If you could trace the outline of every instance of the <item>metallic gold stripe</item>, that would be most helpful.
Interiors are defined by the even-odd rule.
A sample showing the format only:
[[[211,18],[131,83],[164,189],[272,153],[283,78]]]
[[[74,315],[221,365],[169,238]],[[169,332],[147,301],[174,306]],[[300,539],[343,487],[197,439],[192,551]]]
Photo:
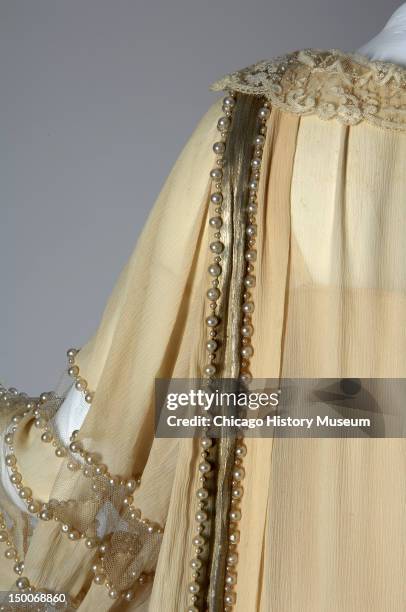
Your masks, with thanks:
[[[223,256],[222,297],[219,312],[221,319],[223,344],[221,348],[219,378],[234,379],[229,385],[236,387],[240,369],[240,360],[242,313],[241,307],[244,290],[243,280],[245,269],[244,253],[246,217],[245,208],[249,193],[248,188],[253,140],[257,132],[258,124],[257,113],[263,102],[262,98],[240,94],[237,99],[233,114],[233,119],[228,139],[225,160],[223,184],[223,240],[226,246]],[[207,593],[207,609],[211,612],[224,611],[224,585],[228,544],[229,508],[230,510],[232,473],[236,443],[235,438],[223,434],[217,441],[215,515],[209,562],[209,583]],[[239,391],[235,388],[224,391]]]

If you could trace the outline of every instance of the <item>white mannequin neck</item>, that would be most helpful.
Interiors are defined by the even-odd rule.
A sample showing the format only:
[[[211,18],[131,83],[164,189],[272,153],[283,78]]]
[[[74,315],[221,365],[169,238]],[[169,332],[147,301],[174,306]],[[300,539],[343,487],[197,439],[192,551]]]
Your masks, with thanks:
[[[377,60],[386,61],[404,66],[406,66],[406,1],[394,13],[381,31],[371,40],[358,49],[358,53],[368,57],[372,60]]]

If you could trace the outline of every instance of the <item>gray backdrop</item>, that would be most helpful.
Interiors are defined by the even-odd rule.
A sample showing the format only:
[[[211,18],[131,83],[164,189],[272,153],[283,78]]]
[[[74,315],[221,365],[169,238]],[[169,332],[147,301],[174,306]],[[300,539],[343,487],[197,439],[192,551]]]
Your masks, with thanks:
[[[0,380],[32,394],[53,388],[65,364],[65,350],[71,346],[82,346],[96,329],[108,297],[166,177],[195,124],[218,94],[209,92],[208,85],[224,73],[265,58],[303,47],[337,47],[347,51],[356,49],[375,34],[401,2],[393,0],[267,0],[109,0],[0,0],[0,218],[1,324]]]

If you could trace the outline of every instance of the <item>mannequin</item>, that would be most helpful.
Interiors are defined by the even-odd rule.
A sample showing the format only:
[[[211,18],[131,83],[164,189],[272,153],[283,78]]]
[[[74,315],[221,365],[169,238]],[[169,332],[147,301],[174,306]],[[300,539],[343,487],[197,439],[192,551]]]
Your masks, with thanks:
[[[384,27],[375,37],[358,49],[358,53],[367,57],[374,61],[378,60],[395,63],[404,66],[406,65],[406,3],[403,3],[392,15]]]
[[[358,53],[374,61],[378,60],[390,62],[406,66],[406,2],[396,10],[380,33],[357,50]],[[72,387],[64,402],[59,409],[56,417],[55,424],[58,433],[64,442],[68,443],[72,431],[80,429],[90,406],[83,400],[83,393]],[[7,477],[3,459],[0,453],[0,474],[4,486],[17,506],[24,510],[25,506]],[[313,270],[315,276],[319,276],[322,281],[323,269]],[[302,239],[302,235],[296,235],[303,248],[303,254],[306,255],[306,248],[302,243]],[[303,237],[307,241],[305,236],[312,235],[305,231]],[[329,266],[327,258],[324,263]]]

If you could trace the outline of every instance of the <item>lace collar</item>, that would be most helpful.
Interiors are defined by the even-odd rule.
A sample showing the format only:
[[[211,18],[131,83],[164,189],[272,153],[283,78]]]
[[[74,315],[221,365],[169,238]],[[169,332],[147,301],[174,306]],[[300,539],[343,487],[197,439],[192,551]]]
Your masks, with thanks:
[[[346,125],[354,125],[363,121],[385,128],[406,131],[406,68],[390,62],[373,61],[366,57],[355,53],[346,53],[337,49],[322,50],[318,49],[303,49],[269,60],[264,60],[240,70],[227,74],[212,84],[209,89],[216,91],[227,89],[248,94],[265,96],[275,106],[290,112],[305,115],[314,114],[323,119],[335,118]]]

